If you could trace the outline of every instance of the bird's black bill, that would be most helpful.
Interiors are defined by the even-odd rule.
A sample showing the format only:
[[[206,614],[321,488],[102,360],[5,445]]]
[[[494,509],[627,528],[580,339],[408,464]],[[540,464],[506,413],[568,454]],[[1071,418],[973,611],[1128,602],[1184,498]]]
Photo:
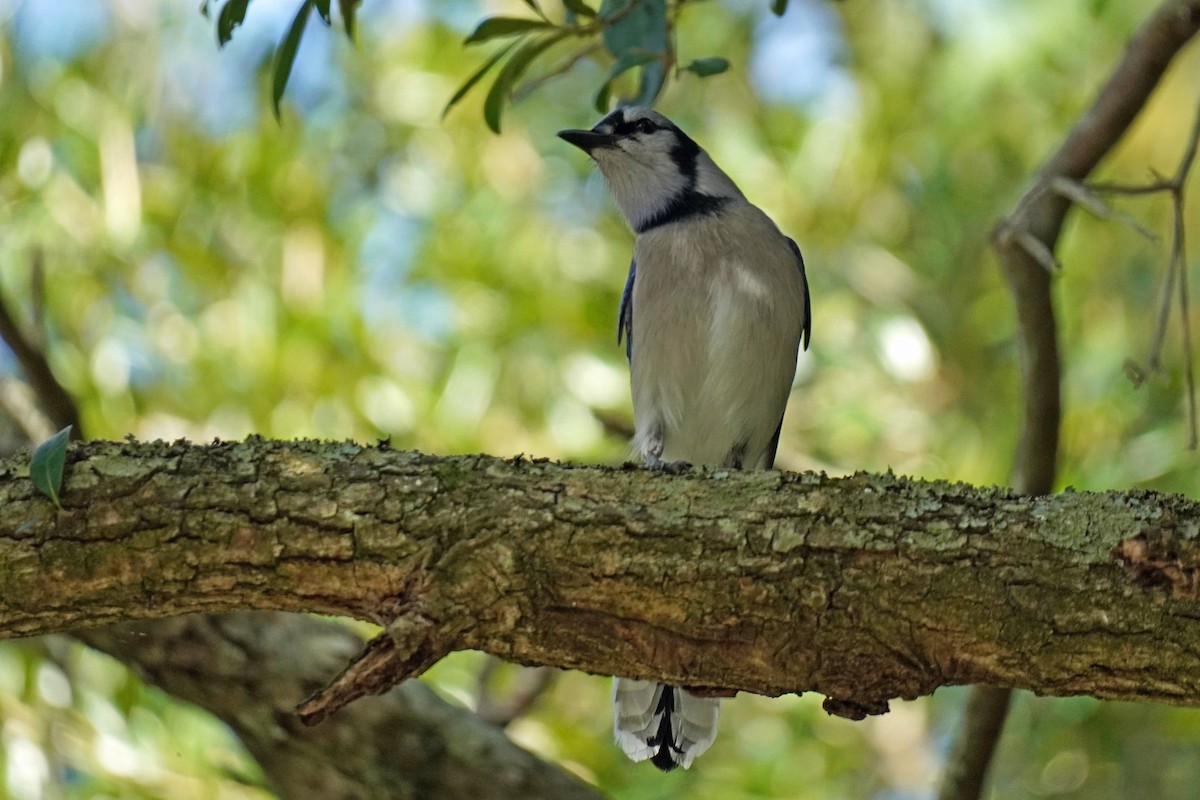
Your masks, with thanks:
[[[614,139],[613,135],[599,133],[589,130],[569,129],[557,132],[559,137],[589,154],[599,148],[612,145]]]

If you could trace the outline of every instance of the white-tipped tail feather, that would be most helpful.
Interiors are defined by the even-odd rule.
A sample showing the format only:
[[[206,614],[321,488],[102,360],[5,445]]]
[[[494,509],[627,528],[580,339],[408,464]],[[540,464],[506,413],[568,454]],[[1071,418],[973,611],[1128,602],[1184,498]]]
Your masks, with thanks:
[[[651,681],[613,678],[614,729],[615,740],[633,761],[650,759],[660,770],[669,771],[677,766],[690,767],[693,759],[707,750],[715,740],[720,707],[720,699],[699,697],[680,688]]]

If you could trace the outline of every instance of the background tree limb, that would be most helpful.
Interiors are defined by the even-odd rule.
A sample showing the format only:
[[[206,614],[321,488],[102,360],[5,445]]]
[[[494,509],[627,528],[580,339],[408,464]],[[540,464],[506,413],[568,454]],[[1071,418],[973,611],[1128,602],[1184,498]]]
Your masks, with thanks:
[[[1023,426],[1014,467],[1013,487],[1028,494],[1046,493],[1054,489],[1060,409],[1060,373],[1057,332],[1050,290],[1052,275],[1040,253],[1053,254],[1064,221],[1073,202],[1052,187],[1059,177],[1081,183],[1120,139],[1149,98],[1176,54],[1200,29],[1200,0],[1170,0],[1158,9],[1131,40],[1125,54],[1087,112],[1082,115],[1058,149],[1039,170],[1030,189],[1020,198],[1015,209],[997,228],[994,241],[1016,302],[1024,392]]]
[[[596,800],[603,796],[566,772],[550,766],[508,741],[502,731],[469,711],[446,704],[421,682],[411,681],[371,703],[361,703],[317,727],[301,726],[293,711],[297,702],[313,690],[362,646],[359,637],[344,626],[299,615],[276,613],[240,613],[225,615],[192,615],[76,632],[80,641],[132,664],[145,680],[220,717],[232,726],[283,798],[418,798],[422,800],[501,799],[533,797]]]
[[[1169,0],[1161,5],[1132,38],[1124,55],[1090,107],[1035,176],[1033,185],[1019,200],[1014,211],[997,228],[994,239],[1003,272],[1012,291],[1018,315],[1017,335],[1021,360],[1023,414],[1012,474],[1013,487],[1025,494],[1049,494],[1055,486],[1061,414],[1061,370],[1057,327],[1051,290],[1057,241],[1072,200],[1053,188],[1058,181],[1082,182],[1122,137],[1150,97],[1174,57],[1200,30],[1200,3],[1196,0]],[[977,800],[982,794],[987,770],[1001,734],[1011,701],[1011,690],[983,686],[975,689],[964,710],[964,724],[948,757],[939,800]]]

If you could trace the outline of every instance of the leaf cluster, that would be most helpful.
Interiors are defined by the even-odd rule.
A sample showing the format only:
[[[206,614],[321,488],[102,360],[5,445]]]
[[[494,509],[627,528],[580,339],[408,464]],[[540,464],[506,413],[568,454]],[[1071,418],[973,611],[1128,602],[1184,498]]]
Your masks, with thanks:
[[[561,0],[560,14],[554,19],[543,8],[540,0],[522,0],[534,16],[496,16],[483,19],[464,41],[467,46],[512,39],[493,54],[458,87],[445,106],[444,114],[460,102],[484,78],[499,66],[485,99],[483,113],[487,127],[499,134],[504,106],[545,80],[563,74],[581,60],[601,51],[612,63],[594,98],[594,107],[602,114],[612,106],[613,94],[623,76],[634,72],[637,77],[630,93],[621,95],[617,104],[653,105],[670,78],[689,72],[702,79],[727,72],[730,61],[722,56],[702,57],[681,66],[677,63],[674,35],[675,21],[688,0],[603,0],[596,9],[583,0]],[[274,54],[272,76],[272,102],[276,117],[310,13],[315,8],[324,24],[331,25],[330,0],[303,0]],[[244,20],[250,0],[225,0],[217,16],[217,38],[222,47]],[[572,47],[559,64],[546,69],[541,78],[523,85],[522,80],[536,62],[558,46],[570,43]],[[347,35],[353,39],[356,8],[362,0],[339,0],[339,8]],[[780,16],[787,10],[788,0],[771,0],[771,12]],[[209,17],[213,0],[204,0],[200,12]]]
[[[277,119],[280,113],[280,102],[286,89],[304,31],[311,12],[315,8],[321,21],[327,26],[332,27],[332,0],[303,0],[275,51],[272,72],[272,106]],[[217,16],[217,37],[219,46],[223,46],[231,40],[234,32],[243,22],[251,0],[225,0]],[[354,40],[356,13],[362,0],[338,0],[338,8],[347,37]],[[200,9],[204,17],[210,17],[213,0],[203,0]]]

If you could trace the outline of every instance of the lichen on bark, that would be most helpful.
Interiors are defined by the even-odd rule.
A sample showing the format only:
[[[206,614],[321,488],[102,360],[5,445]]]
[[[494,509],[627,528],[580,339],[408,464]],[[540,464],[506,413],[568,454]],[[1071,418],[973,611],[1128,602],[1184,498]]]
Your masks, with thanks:
[[[1145,579],[1128,557],[1134,541],[1158,543],[1139,563],[1190,567],[1200,523],[1200,506],[1184,497],[1138,492],[1022,497],[1000,489],[862,473],[841,478],[809,473],[701,471],[674,477],[635,468],[586,467],[475,456],[445,458],[346,443],[278,442],[255,438],[243,443],[87,443],[71,447],[61,513],[32,489],[19,457],[0,464],[0,632],[9,637],[185,613],[265,609],[318,612],[367,619],[387,626],[406,665],[394,666],[393,678],[418,672],[447,651],[475,648],[519,662],[665,680],[715,691],[822,692],[833,710],[852,716],[884,709],[889,699],[918,697],[944,685],[968,683],[1029,688],[1036,692],[1199,704],[1200,680],[1193,669],[1200,632],[1194,596]]]

